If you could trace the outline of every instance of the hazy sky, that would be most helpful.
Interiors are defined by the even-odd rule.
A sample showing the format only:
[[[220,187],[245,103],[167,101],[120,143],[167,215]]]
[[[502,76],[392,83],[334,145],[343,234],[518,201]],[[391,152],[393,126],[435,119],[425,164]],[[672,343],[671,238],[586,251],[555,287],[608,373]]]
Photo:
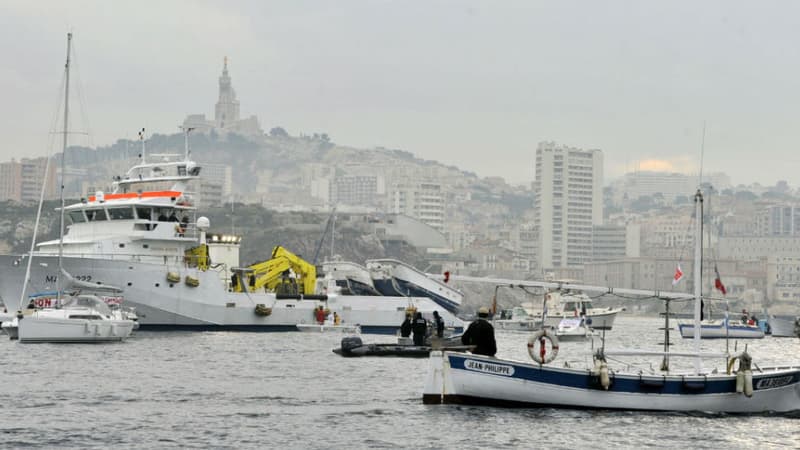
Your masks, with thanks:
[[[500,175],[513,182],[531,182],[536,144],[545,140],[604,151],[607,179],[637,166],[692,171],[699,165],[702,122],[707,121],[705,170],[726,171],[736,183],[788,181],[795,187],[800,161],[800,129],[797,125],[800,108],[800,2],[680,1],[350,1],[58,1],[0,0],[0,87],[0,160],[46,154],[63,68],[67,30],[75,33],[77,67],[90,127],[84,125],[76,108],[76,128],[91,129],[94,145],[108,144],[123,136],[133,138],[142,126],[153,132],[173,133],[188,113],[212,115],[223,58],[226,54],[243,116],[258,115],[264,130],[280,125],[292,134],[327,132],[336,143],[361,147],[383,146],[405,150],[485,175]],[[88,144],[87,136],[74,136],[75,143]]]

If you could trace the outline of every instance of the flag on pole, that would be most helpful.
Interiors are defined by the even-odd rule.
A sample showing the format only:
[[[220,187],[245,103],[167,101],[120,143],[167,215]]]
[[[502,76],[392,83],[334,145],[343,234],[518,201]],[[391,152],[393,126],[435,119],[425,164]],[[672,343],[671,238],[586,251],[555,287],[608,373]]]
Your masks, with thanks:
[[[681,269],[679,263],[676,268],[675,275],[674,273],[672,284],[673,286],[677,284],[683,277],[683,273]]]
[[[723,295],[726,295],[727,291],[724,285],[721,281],[721,280],[716,264],[714,269],[716,277],[714,282],[715,288],[719,290]]]

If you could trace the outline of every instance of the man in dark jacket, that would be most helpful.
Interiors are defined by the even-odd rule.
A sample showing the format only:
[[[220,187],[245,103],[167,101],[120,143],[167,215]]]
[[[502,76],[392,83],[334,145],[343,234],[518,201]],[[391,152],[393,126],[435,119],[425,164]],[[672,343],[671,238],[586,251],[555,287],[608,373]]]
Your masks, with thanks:
[[[417,312],[414,320],[412,324],[413,330],[413,337],[414,345],[420,346],[424,345],[427,332],[427,320],[423,318],[421,312]]]
[[[493,326],[487,320],[489,312],[486,307],[481,307],[478,312],[478,318],[470,324],[466,332],[462,335],[461,340],[462,344],[467,345],[476,346],[472,353],[489,356],[493,356],[497,353],[496,343]]]
[[[400,329],[401,333],[401,337],[410,337],[412,332],[412,324],[411,315],[407,314],[404,321],[401,325]]]
[[[434,322],[436,329],[436,335],[439,339],[443,337],[444,329],[444,322],[440,315],[439,315],[438,311],[434,311],[433,313],[434,317]]]

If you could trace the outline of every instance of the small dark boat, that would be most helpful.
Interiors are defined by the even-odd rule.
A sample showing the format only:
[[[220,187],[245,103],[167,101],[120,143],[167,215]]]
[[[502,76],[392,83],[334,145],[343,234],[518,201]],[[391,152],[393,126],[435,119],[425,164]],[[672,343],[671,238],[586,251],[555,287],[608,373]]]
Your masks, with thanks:
[[[349,336],[342,339],[340,348],[333,349],[333,352],[345,357],[376,356],[415,357],[428,357],[433,347],[429,345],[420,346],[397,343],[380,343],[366,344],[357,336]],[[436,350],[464,351],[468,350],[472,347],[459,345],[455,346],[442,347],[436,346]]]

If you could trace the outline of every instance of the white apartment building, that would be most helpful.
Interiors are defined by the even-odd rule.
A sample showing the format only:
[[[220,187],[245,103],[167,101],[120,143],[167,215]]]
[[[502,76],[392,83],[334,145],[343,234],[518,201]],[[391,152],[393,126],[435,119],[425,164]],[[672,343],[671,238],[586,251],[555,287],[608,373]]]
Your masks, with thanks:
[[[558,145],[552,142],[541,142],[537,148],[536,155],[534,189],[535,204],[534,225],[537,233],[538,267],[545,271],[558,268],[577,268],[590,261],[592,256],[592,226],[602,224],[603,190],[603,155],[601,150],[586,150]]]
[[[437,182],[418,182],[398,183],[393,185],[390,194],[389,213],[403,214],[415,218],[441,232],[444,228],[445,206],[445,196],[442,185]]]
[[[641,197],[649,196],[662,195],[666,203],[672,204],[678,196],[687,197],[691,197],[697,189],[697,178],[691,178],[685,174],[676,173],[645,171],[638,171],[624,175],[623,188],[621,194],[627,195],[628,200],[634,200]]]

